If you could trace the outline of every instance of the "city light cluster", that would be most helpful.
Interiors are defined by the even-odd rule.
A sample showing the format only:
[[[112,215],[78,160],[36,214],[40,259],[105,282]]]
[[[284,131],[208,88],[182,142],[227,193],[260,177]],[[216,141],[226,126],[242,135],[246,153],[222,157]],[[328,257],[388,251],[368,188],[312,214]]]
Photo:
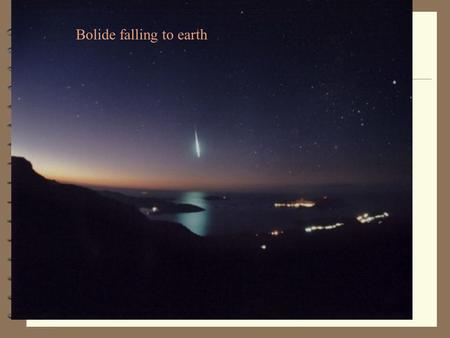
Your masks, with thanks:
[[[305,232],[309,232],[308,233],[316,231],[325,230],[330,230],[335,229],[344,225],[344,223],[339,223],[339,222],[334,224],[328,225],[323,225],[325,226],[320,225],[316,225],[310,226],[305,228]]]
[[[158,207],[157,206],[153,206],[150,208],[141,208],[139,209],[143,214],[148,215],[158,213],[160,211]]]
[[[310,208],[315,206],[317,204],[313,201],[306,200],[302,199],[301,199],[286,203],[280,202],[274,203],[274,207],[277,208],[298,208],[303,207]]]
[[[269,234],[272,236],[276,237],[281,235],[285,233],[284,232],[283,230],[272,230]]]
[[[370,214],[366,213],[363,214],[358,216],[357,219],[360,223],[370,223],[377,220],[381,223],[382,219],[389,217],[389,213],[385,212],[384,213],[372,216]]]

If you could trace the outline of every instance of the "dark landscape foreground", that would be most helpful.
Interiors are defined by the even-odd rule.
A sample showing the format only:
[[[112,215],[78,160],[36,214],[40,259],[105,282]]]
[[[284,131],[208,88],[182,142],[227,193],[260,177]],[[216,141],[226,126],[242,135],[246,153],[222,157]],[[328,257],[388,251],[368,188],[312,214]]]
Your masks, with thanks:
[[[85,188],[50,181],[34,172],[30,163],[24,159],[15,157],[12,161],[13,170],[12,203],[13,232],[12,237],[12,312],[15,319],[174,318],[324,319],[411,318],[412,304],[411,220],[400,220],[393,217],[381,224],[360,225],[349,219],[347,227],[307,235],[302,227],[276,237],[265,234],[256,234],[203,238],[193,234],[180,224],[149,221],[136,207]]]

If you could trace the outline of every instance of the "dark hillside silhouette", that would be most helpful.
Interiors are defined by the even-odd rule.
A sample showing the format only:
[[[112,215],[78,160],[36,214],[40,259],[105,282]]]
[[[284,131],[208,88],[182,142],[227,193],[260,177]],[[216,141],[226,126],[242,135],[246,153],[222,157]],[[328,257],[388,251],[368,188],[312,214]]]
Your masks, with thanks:
[[[255,319],[270,318],[298,319],[317,318],[411,318],[411,223],[394,219],[375,226],[361,226],[351,219],[345,220],[346,226],[331,233],[305,234],[302,227],[275,238],[267,234],[248,234],[201,238],[193,234],[180,224],[150,221],[133,206],[104,196],[89,189],[48,180],[36,173],[26,159],[14,157],[12,161],[13,178],[12,195],[13,318],[87,318],[251,318]]]

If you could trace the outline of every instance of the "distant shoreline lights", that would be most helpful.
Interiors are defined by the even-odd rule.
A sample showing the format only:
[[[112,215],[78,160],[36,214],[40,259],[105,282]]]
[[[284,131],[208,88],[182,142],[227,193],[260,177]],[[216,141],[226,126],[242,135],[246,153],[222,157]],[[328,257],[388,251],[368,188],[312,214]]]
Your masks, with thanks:
[[[155,214],[159,212],[160,210],[157,206],[153,206],[150,208],[139,208],[139,212],[140,211],[144,214],[148,216],[148,215],[153,214]]]
[[[357,216],[357,220],[361,223],[363,224],[366,223],[370,223],[376,220],[380,223],[382,222],[382,219],[389,217],[389,213],[388,212],[384,212],[384,213],[373,216],[367,213]]]
[[[284,231],[282,230],[272,230],[269,234],[274,237],[276,237],[284,234]]]
[[[277,208],[298,208],[302,207],[309,208],[313,207],[317,204],[313,201],[301,199],[300,199],[294,201],[285,203],[281,202],[278,202],[274,203],[274,207]]]
[[[315,231],[326,230],[331,230],[335,229],[344,225],[344,223],[341,223],[339,222],[334,224],[328,225],[323,225],[325,226],[320,225],[316,225],[310,226],[305,228],[305,232],[310,233]]]

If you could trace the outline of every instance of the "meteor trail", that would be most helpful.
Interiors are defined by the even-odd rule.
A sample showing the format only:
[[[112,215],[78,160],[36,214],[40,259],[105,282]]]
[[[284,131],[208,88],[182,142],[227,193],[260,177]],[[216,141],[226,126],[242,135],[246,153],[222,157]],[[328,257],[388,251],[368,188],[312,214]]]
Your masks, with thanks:
[[[198,137],[197,130],[194,130],[195,142],[195,144],[196,154],[199,159],[201,155],[200,145]]]

